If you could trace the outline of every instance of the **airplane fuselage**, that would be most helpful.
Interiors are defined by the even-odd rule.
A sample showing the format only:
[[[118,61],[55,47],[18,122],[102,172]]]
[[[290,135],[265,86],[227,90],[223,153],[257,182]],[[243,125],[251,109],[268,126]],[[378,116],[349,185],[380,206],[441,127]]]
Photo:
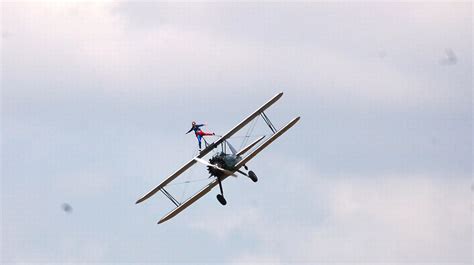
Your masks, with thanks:
[[[215,165],[219,167],[227,170],[234,171],[235,165],[241,161],[243,157],[231,154],[227,154],[223,152],[220,152],[210,158],[209,163]],[[211,175],[216,176],[222,176],[223,172],[216,169],[208,166],[208,170]]]

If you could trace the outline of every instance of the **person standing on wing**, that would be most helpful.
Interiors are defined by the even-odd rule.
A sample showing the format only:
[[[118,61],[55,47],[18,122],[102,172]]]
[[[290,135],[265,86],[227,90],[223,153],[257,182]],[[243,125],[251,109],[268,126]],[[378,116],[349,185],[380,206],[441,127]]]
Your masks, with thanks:
[[[193,120],[191,129],[185,134],[187,134],[194,130],[195,134],[195,135],[197,138],[199,146],[199,151],[201,151],[201,141],[203,136],[208,136],[215,135],[215,133],[210,133],[204,132],[199,128],[206,125],[204,124],[196,124],[195,120],[194,122]]]

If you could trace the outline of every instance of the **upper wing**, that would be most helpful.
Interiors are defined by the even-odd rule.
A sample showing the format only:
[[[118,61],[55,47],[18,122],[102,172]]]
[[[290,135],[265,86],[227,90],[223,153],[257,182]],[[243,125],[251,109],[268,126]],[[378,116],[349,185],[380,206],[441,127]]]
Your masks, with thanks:
[[[299,121],[300,117],[297,117],[290,122],[285,126],[274,134],[263,143],[259,146],[251,153],[243,158],[240,162],[236,164],[234,168],[238,169],[244,165],[261,151],[265,148],[290,128]]]
[[[224,135],[217,141],[211,145],[217,146],[229,138],[255,118],[272,105],[282,97],[283,93],[283,91],[275,96],[263,105],[253,113],[246,118],[236,126]]]

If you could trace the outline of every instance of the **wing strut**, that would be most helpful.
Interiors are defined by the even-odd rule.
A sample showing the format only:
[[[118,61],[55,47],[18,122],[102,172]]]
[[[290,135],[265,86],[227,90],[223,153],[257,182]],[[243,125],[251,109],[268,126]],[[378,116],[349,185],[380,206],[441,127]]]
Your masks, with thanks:
[[[262,110],[261,115],[263,119],[272,131],[274,133],[278,132],[277,131],[277,130],[273,124],[271,122],[267,115],[266,115]]]
[[[185,201],[178,207],[177,207],[170,212],[161,219],[159,220],[158,224],[162,223],[170,219],[188,207],[203,196],[208,193],[211,189],[217,185],[218,185],[218,182],[216,178],[215,180],[210,183],[197,193]]]
[[[253,113],[246,118],[236,126],[220,138],[219,140],[209,146],[213,147],[217,146],[229,138],[242,128],[268,108],[282,97],[283,93],[283,91],[275,96],[262,106]]]
[[[238,163],[234,166],[234,169],[238,169],[243,166],[260,152],[264,149],[275,140],[289,129],[300,120],[300,117],[296,117],[290,122],[276,133],[274,134],[263,143],[251,153],[246,156]]]
[[[170,193],[163,188],[161,188],[160,191],[169,199],[171,199],[169,200],[177,206],[177,207],[181,205],[181,203],[174,198]]]

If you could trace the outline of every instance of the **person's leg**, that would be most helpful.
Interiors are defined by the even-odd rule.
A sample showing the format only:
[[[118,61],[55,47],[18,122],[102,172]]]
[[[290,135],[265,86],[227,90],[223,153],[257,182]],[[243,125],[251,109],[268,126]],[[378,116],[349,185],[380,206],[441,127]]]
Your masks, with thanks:
[[[201,151],[201,144],[202,136],[199,134],[197,134],[197,136],[199,148]]]
[[[198,134],[202,136],[211,136],[216,134],[213,133],[209,133],[201,131],[199,131]]]
[[[201,130],[202,131],[199,131],[195,134],[202,136],[211,136],[216,134],[214,133],[210,133],[204,132]]]

